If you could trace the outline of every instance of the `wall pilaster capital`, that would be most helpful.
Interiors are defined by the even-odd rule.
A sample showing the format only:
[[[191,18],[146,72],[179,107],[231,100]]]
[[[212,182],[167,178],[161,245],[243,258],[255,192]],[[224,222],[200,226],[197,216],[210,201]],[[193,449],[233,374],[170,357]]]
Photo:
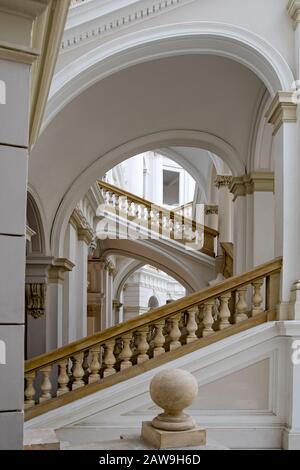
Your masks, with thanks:
[[[297,110],[298,98],[296,92],[289,92],[279,91],[275,96],[268,109],[265,116],[269,124],[271,124],[274,126],[273,135],[277,133],[281,126],[285,122],[297,122]]]
[[[218,215],[218,205],[205,205],[204,210],[205,211],[205,215]]]
[[[49,269],[49,283],[58,283],[63,281],[64,279],[64,273],[70,271],[74,268],[75,264],[68,259],[66,258],[57,258],[53,260],[53,264],[52,265]]]
[[[296,27],[300,22],[300,0],[289,0],[287,7],[287,10],[289,15],[294,22]]]
[[[46,294],[47,284],[43,283],[25,283],[25,306],[27,315],[31,315],[33,318],[37,319],[44,315],[45,311],[45,306]]]
[[[230,192],[234,195],[233,202],[240,196],[244,196],[258,192],[274,192],[274,172],[253,172],[249,174],[233,178],[230,188]]]
[[[92,227],[89,223],[81,210],[77,207],[76,207],[73,212],[71,216],[69,221],[72,226],[76,229],[78,237],[78,240],[83,241],[88,245],[90,245],[92,241],[93,241],[95,237],[95,233]]]
[[[217,175],[217,176],[214,183],[215,183],[215,186],[219,189],[222,187],[227,187],[229,188],[232,182],[233,177],[230,175]]]

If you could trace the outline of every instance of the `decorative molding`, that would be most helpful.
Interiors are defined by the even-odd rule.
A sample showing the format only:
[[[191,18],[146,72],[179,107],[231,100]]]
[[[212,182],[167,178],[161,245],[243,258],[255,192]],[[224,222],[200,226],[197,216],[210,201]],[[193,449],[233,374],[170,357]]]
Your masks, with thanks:
[[[205,205],[205,215],[218,215],[219,211],[218,205]]]
[[[216,179],[215,180],[215,185],[218,189],[221,187],[230,187],[230,186],[232,182],[233,177],[230,175],[217,175]]]
[[[294,21],[296,27],[298,23],[299,25],[300,19],[300,0],[289,0],[289,2],[287,8],[288,13],[292,20]]]
[[[266,118],[269,124],[274,125],[273,136],[277,133],[281,126],[285,122],[297,122],[297,108],[298,100],[296,92],[289,92],[279,91],[275,96],[266,114]]]
[[[30,242],[32,237],[36,235],[36,232],[27,225],[26,226],[25,234],[26,240]]]
[[[39,318],[45,314],[45,304],[47,284],[43,283],[25,283],[25,306],[27,315],[31,315],[35,319]]]
[[[73,212],[71,216],[69,221],[72,226],[77,230],[78,240],[80,240],[84,241],[87,245],[91,245],[95,239],[95,233],[93,229],[89,223],[81,210],[77,207],[76,207]]]
[[[25,64],[27,65],[31,65],[39,58],[40,54],[38,50],[26,47],[17,46],[13,44],[5,42],[0,42],[0,59],[12,61]]]
[[[248,175],[241,176],[233,178],[230,187],[230,192],[234,195],[233,202],[240,196],[244,196],[258,192],[274,192],[274,172],[253,172]]]
[[[128,27],[140,21],[143,21],[158,15],[162,13],[168,9],[177,7],[184,3],[192,1],[190,0],[157,0],[152,2],[152,6],[141,6],[138,8],[132,9],[131,12],[126,12],[120,15],[118,9],[111,11],[109,15],[102,15],[98,17],[99,22],[95,27],[93,21],[87,21],[93,24],[89,29],[87,24],[83,30],[85,23],[70,29],[77,29],[76,33],[71,37],[64,39],[61,44],[61,49],[65,50],[79,45],[88,40],[92,40],[100,36],[106,35],[114,32],[122,27]],[[93,19],[97,21],[97,17]],[[81,27],[81,31],[77,30]]]
[[[52,266],[50,266],[49,273],[49,283],[55,283],[62,282],[64,279],[64,273],[68,271],[72,271],[73,267],[76,265],[69,260],[65,258],[56,258],[53,262]]]

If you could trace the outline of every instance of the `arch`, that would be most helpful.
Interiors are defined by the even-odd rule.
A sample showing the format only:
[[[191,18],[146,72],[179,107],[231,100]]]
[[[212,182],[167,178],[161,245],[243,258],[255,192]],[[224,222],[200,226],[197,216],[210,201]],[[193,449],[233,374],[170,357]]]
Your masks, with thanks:
[[[43,211],[42,213],[40,202],[36,194],[34,194],[34,190],[30,187],[28,187],[27,196],[27,208],[26,213],[27,223],[32,230],[36,233],[32,239],[31,246],[31,254],[47,255],[48,250],[48,246],[47,239],[44,227],[45,227],[45,218],[43,221]]]
[[[51,245],[54,256],[63,257],[64,243],[64,236],[70,216],[77,203],[85,194],[95,181],[95,175],[99,175],[103,174],[119,163],[137,154],[156,149],[173,146],[190,147],[200,148],[209,151],[223,159],[230,169],[233,175],[245,174],[245,168],[236,151],[231,145],[222,139],[210,133],[193,130],[167,130],[141,137],[118,147],[108,152],[83,171],[70,187],[62,200],[58,209],[52,226],[51,235]]]
[[[75,60],[55,75],[52,87],[42,130],[44,130],[56,115],[71,101],[85,90],[98,81],[130,66],[156,59],[179,55],[196,54],[211,54],[229,58],[245,66],[257,75],[266,86],[272,97],[280,90],[290,91],[294,78],[290,67],[280,53],[270,44],[259,36],[245,29],[224,23],[195,21],[191,23],[179,23],[155,27],[125,35],[102,45]]]
[[[124,268],[119,271],[116,275],[114,279],[114,298],[118,300],[120,300],[120,295],[124,285],[129,277],[137,270],[144,266],[144,263],[139,260],[131,259],[129,259],[128,262]]]
[[[159,302],[156,296],[154,295],[153,295],[149,298],[148,303],[149,310],[150,309],[154,309],[159,307]]]

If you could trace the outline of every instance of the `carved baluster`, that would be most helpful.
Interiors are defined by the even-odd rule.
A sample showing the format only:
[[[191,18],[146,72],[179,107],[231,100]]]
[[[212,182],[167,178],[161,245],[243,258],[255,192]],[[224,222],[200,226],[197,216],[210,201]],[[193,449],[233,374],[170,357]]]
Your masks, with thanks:
[[[164,337],[163,330],[165,325],[165,321],[163,319],[162,321],[155,323],[155,335],[153,341],[154,344],[153,357],[157,357],[165,352],[164,345],[166,340],[165,339],[165,335]]]
[[[196,316],[196,320],[198,325],[198,330],[197,328],[196,334],[198,338],[202,337],[202,333],[204,328],[203,322],[204,316],[204,304],[200,304],[198,307],[198,312]]]
[[[68,373],[68,366],[69,360],[67,359],[63,359],[65,360],[61,360],[58,364],[59,371],[58,380],[58,385],[57,396],[59,396],[69,392],[68,384],[69,384],[70,379]]]
[[[52,398],[51,393],[52,385],[50,379],[50,374],[52,370],[52,366],[47,366],[40,369],[41,374],[42,373],[41,394],[39,401],[41,403],[48,400]]]
[[[88,350],[87,349],[84,353],[84,357],[82,365],[84,372],[84,382],[87,383],[88,383],[88,379],[90,372],[89,361],[89,357],[90,351]]]
[[[264,281],[264,279],[255,280],[252,284],[254,291],[252,301],[253,306],[252,309],[252,316],[258,315],[259,314],[263,312],[262,304],[263,300],[261,289],[263,285]]]
[[[238,301],[236,305],[236,312],[235,317],[236,323],[243,321],[248,319],[247,312],[246,294],[247,290],[247,286],[244,286],[244,287],[237,289]]]
[[[148,332],[148,327],[143,327],[145,328],[138,328],[140,329],[136,332],[137,336],[137,351],[138,355],[137,360],[137,364],[141,364],[149,359],[149,357],[147,353],[149,349],[149,345],[147,340]]]
[[[229,307],[229,302],[231,298],[231,294],[230,292],[220,296],[220,300],[219,317],[220,318],[219,325],[219,329],[222,330],[230,326],[229,317],[230,319],[231,313]]]
[[[198,307],[193,307],[188,310],[188,318],[187,322],[186,327],[187,332],[186,343],[190,343],[196,340],[197,338],[196,332],[198,328],[198,326],[196,320],[196,316],[198,313]]]
[[[100,373],[99,373],[101,366],[99,358],[100,354],[100,347],[99,345],[92,348],[91,348],[90,352],[91,356],[90,369],[91,372],[89,376],[88,381],[89,384],[99,382],[100,380]]]
[[[212,326],[214,322],[213,312],[214,306],[214,300],[209,301],[205,302],[204,307],[203,327],[204,326],[202,333],[203,338],[204,337],[212,335],[214,332]]]
[[[35,405],[35,400],[34,400],[36,392],[34,385],[34,383],[36,376],[36,372],[34,371],[26,374],[25,377],[26,383],[26,387],[24,392],[25,398],[25,402],[24,406],[26,410],[27,409]]]
[[[128,205],[127,198],[125,197],[120,197],[119,202],[120,210],[122,213],[127,214],[128,210]]]
[[[129,333],[122,336],[123,346],[121,353],[119,355],[119,360],[121,360],[120,369],[121,371],[128,368],[132,366],[132,362],[130,360],[133,354],[131,349],[132,333]]]
[[[179,313],[174,316],[170,318],[170,330],[168,339],[169,341],[169,349],[170,351],[178,348],[181,347],[180,336],[181,338],[181,332],[179,327],[179,323],[181,318],[181,313]]]
[[[73,375],[74,381],[72,384],[72,390],[83,387],[85,385],[83,380],[85,373],[83,366],[84,354],[83,352],[74,355],[74,360]]]
[[[105,345],[105,349],[103,362],[105,368],[103,373],[103,377],[106,377],[115,373],[116,373],[114,366],[116,362],[116,359],[114,354],[115,340],[111,340],[113,341],[108,341]]]

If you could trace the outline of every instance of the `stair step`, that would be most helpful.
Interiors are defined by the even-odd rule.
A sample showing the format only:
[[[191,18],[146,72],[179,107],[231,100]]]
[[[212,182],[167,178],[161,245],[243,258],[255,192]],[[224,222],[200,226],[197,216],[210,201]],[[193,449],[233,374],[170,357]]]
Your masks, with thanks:
[[[54,430],[50,429],[26,429],[24,432],[24,442],[23,446],[24,450],[60,450],[60,443],[58,439]]]

